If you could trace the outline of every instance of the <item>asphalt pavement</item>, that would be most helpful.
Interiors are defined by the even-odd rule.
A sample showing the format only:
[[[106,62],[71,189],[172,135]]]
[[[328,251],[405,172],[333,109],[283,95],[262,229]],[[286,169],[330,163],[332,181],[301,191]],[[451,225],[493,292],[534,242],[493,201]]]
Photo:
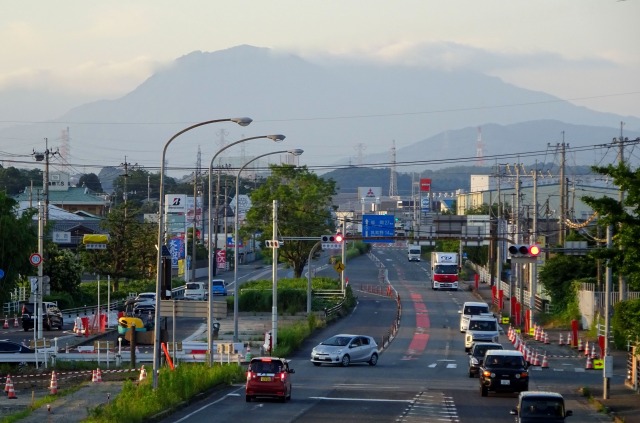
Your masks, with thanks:
[[[613,358],[613,376],[610,380],[608,399],[603,399],[604,379],[602,384],[596,384],[584,387],[590,392],[592,398],[582,397],[581,401],[588,403],[597,410],[605,410],[611,417],[613,421],[629,423],[640,423],[640,394],[625,385],[627,356],[627,351],[612,350],[611,354]],[[525,337],[529,343],[538,349],[547,353],[549,357],[574,357],[579,355],[584,357],[583,353],[566,345],[560,345],[559,340],[561,333],[565,338],[569,330],[548,329],[550,344],[545,344],[534,340],[530,337]],[[491,305],[491,286],[487,284],[480,284],[479,289],[475,291],[474,282],[470,281],[465,283],[469,289],[474,289],[477,296]],[[586,331],[580,331],[579,336],[583,341],[596,342],[595,338],[590,340]],[[602,370],[584,370],[591,372],[603,372]],[[508,333],[508,325],[503,328]],[[586,358],[584,358],[586,369]]]

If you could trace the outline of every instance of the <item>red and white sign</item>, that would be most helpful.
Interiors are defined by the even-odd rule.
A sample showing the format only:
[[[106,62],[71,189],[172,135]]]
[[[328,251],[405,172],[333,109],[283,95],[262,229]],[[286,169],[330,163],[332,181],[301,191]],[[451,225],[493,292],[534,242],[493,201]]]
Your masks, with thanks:
[[[216,258],[217,268],[225,268],[226,262],[226,251],[224,250],[220,250],[216,251]]]
[[[431,179],[429,178],[421,178],[420,181],[420,191],[425,192],[430,192],[431,183]]]
[[[40,265],[42,261],[42,257],[40,254],[36,253],[32,253],[30,256],[29,260],[32,265],[37,267],[38,266]]]

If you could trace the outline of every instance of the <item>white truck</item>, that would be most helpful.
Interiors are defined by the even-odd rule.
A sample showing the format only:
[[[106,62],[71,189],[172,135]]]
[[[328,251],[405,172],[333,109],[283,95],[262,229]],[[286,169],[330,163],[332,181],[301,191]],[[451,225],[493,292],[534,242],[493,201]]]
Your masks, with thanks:
[[[458,278],[459,264],[458,253],[444,252],[431,252],[431,282],[433,290],[445,289],[458,290]]]
[[[413,261],[417,261],[420,262],[421,260],[421,247],[418,245],[408,245],[408,250],[407,252],[408,256],[408,260],[409,262]]]

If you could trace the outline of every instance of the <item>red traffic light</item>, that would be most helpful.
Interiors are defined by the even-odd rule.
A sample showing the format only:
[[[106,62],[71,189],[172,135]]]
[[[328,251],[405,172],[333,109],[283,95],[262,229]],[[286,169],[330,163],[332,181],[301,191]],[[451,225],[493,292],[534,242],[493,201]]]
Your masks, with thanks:
[[[540,254],[541,250],[539,246],[534,244],[529,247],[529,255],[533,256],[537,256]]]
[[[343,242],[344,238],[342,234],[341,233],[337,233],[335,236],[335,242],[339,242],[337,243]]]

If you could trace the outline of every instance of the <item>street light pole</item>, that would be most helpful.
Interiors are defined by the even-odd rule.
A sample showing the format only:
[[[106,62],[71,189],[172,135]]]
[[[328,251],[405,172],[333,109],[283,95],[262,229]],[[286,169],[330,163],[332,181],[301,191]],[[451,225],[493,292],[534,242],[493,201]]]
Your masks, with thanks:
[[[210,162],[208,180],[208,236],[207,240],[208,244],[208,275],[207,292],[210,294],[210,285],[214,275],[213,274],[216,258],[214,253],[217,248],[217,234],[218,230],[217,226],[218,206],[217,208],[219,192],[216,192],[216,203],[215,214],[216,212],[215,244],[211,244],[212,236],[211,226],[212,220],[212,179],[213,165],[216,159],[222,152],[231,147],[244,142],[256,139],[269,139],[275,142],[279,142],[285,139],[285,135],[277,134],[273,135],[267,135],[257,136],[241,139],[231,143],[218,150],[212,158]],[[213,313],[213,300],[211,295],[208,295],[208,350],[210,350],[212,345]],[[213,363],[212,362],[213,353],[209,353],[209,364]]]
[[[162,270],[162,248],[164,244],[164,171],[167,148],[172,141],[182,134],[198,127],[214,123],[225,122],[234,122],[242,126],[246,126],[250,124],[252,120],[246,117],[240,118],[231,118],[211,120],[198,123],[190,126],[174,134],[165,144],[162,153],[159,193],[159,206],[157,250],[158,248],[156,266],[157,266],[156,285],[156,297],[154,323],[154,351],[153,374],[152,380],[154,389],[157,389],[158,383],[158,374],[160,362],[160,310],[161,292]]]
[[[234,342],[238,342],[238,296],[239,294],[237,273],[238,261],[239,221],[239,180],[241,172],[251,163],[259,159],[270,155],[288,153],[298,156],[302,154],[304,150],[298,149],[292,150],[284,150],[267,153],[255,157],[247,162],[239,169],[236,179],[236,184],[234,222],[234,336],[233,338]],[[276,304],[276,281],[275,277],[273,281],[274,285],[273,303]],[[275,341],[276,334],[272,332],[272,339]],[[277,262],[272,265],[277,267]]]

